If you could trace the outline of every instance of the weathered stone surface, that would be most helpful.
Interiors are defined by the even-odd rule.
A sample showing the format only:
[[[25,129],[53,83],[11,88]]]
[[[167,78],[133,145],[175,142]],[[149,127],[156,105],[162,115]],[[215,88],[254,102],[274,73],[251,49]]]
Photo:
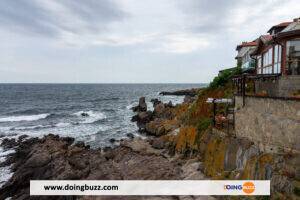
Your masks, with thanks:
[[[152,148],[150,144],[145,140],[138,138],[131,140],[125,140],[121,142],[121,145],[113,149],[107,149],[104,153],[99,150],[93,150],[87,149],[85,144],[81,142],[74,145],[70,145],[70,139],[62,138],[52,135],[48,135],[41,139],[29,139],[19,144],[13,157],[14,162],[13,166],[14,174],[12,178],[0,189],[0,199],[4,199],[8,197],[15,199],[29,198],[29,180],[43,180],[47,179],[66,180],[80,179],[97,180],[118,180],[122,179],[137,180],[143,179],[154,180],[158,180],[179,179],[180,174],[180,170],[177,165],[169,161],[163,156],[162,151]]]
[[[138,106],[133,107],[132,110],[135,112],[146,112],[147,110],[147,105],[145,101],[145,97],[140,97]]]
[[[202,88],[191,88],[193,89],[188,89],[175,91],[171,92],[165,91],[160,92],[159,94],[162,95],[168,95],[183,96],[187,95],[192,96],[196,96],[201,89]]]
[[[167,133],[163,123],[164,121],[162,119],[158,119],[158,118],[153,121],[150,121],[150,122],[146,124],[145,128],[146,132],[150,135],[159,136],[163,135]]]
[[[10,138],[6,138],[2,141],[1,146],[2,146],[7,149],[9,148],[13,148],[13,147],[17,146],[18,143],[17,142],[15,139],[16,138],[8,139]]]
[[[153,148],[158,149],[163,149],[165,147],[165,143],[162,139],[158,138],[154,138],[151,145],[152,145]]]
[[[154,107],[159,104],[162,103],[161,101],[156,98],[157,99],[151,99],[152,104],[153,102],[153,107]]]
[[[300,116],[296,114],[300,109],[300,101],[290,101],[278,99],[246,97],[245,102],[246,104],[244,108],[242,105],[242,97],[235,97],[236,103],[236,118],[235,127],[237,137],[246,138],[254,142],[259,147],[261,151],[269,152],[273,153],[295,151],[300,152]]]

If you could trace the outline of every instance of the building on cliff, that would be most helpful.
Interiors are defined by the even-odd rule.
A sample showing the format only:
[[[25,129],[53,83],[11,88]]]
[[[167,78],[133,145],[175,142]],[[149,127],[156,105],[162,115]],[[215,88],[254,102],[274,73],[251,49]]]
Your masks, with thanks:
[[[250,42],[251,46],[247,43],[243,43],[237,47],[238,53],[237,59],[241,59],[241,62],[244,69],[249,68],[249,62],[255,62],[254,70],[243,70],[242,74],[234,77],[233,81],[235,85],[235,104],[234,111],[235,123],[234,132],[237,137],[246,138],[252,141],[259,146],[262,151],[280,152],[281,151],[293,151],[300,152],[300,56],[300,18],[297,18],[290,22],[285,22],[271,27],[268,32],[269,34],[260,36],[255,42]],[[242,48],[251,56],[247,59],[243,59]]]
[[[229,122],[232,121],[233,129],[232,134],[240,138],[246,138],[253,142],[260,147],[261,151],[273,152],[288,151],[295,151],[300,153],[300,53],[300,18],[297,18],[290,22],[284,22],[273,26],[268,30],[268,34],[262,35],[255,40],[250,42],[244,42],[237,46],[238,55],[236,57],[238,63],[238,67],[242,67],[242,74],[233,77],[233,82],[235,87],[234,104],[229,106],[234,107],[232,113],[230,109],[226,111],[222,118],[218,116],[218,112],[214,111],[214,121],[223,121],[227,123],[223,131],[229,133]],[[218,123],[213,124],[218,126]]]
[[[247,89],[242,85],[247,83],[241,79],[245,78],[254,80],[254,84],[251,92],[256,95],[278,97],[296,97],[300,95],[300,18],[296,18],[291,22],[285,22],[272,26],[269,30],[267,35],[262,35],[254,41],[250,42],[244,42],[240,45],[237,46],[238,54],[236,58],[241,65],[244,72],[243,76],[236,77],[235,82],[239,89],[238,93],[243,93],[242,89]]]
[[[241,66],[243,72],[253,72],[255,69],[255,59],[251,58],[250,54],[254,51],[257,45],[257,42],[255,41],[251,41],[253,42],[242,42],[242,44],[238,45],[236,49],[238,51],[238,55],[236,57],[238,65],[239,66]]]

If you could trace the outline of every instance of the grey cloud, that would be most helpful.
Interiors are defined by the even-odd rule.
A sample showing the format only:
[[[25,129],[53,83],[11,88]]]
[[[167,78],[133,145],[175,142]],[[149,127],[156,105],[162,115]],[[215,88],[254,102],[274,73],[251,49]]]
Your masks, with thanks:
[[[33,1],[17,0],[2,0],[0,3],[0,24],[2,29],[12,28],[17,31],[22,31],[25,29],[30,32],[39,34],[48,35],[55,35],[56,29],[48,23],[50,19],[46,12],[44,11],[37,5]]]
[[[245,16],[248,21],[254,18],[263,18],[263,16],[271,10],[276,8],[276,4],[278,6],[285,3],[279,0],[275,0],[268,2],[257,0],[248,1],[246,0],[187,0],[185,1],[178,1],[178,5],[182,11],[193,23],[189,28],[192,32],[210,33],[208,34],[214,33],[216,34],[221,32],[225,33],[230,26],[232,22],[236,16],[233,15],[233,11],[243,7],[249,7],[249,12],[245,12]],[[254,15],[252,11],[261,5],[271,5],[263,8],[266,10],[262,10],[258,14]]]
[[[31,34],[36,34],[55,37],[60,35],[61,31],[65,31],[74,33],[78,33],[83,31],[94,32],[100,31],[106,28],[109,23],[120,20],[126,17],[126,13],[117,7],[114,1],[110,0],[87,0],[83,1],[79,0],[75,0],[53,1],[64,8],[70,15],[64,15],[64,13],[55,13],[42,5],[46,1],[8,0],[0,0],[0,29],[11,29],[15,31],[20,31]],[[76,26],[75,23],[67,23],[78,19],[82,22],[80,26]],[[61,19],[56,15],[62,16],[67,18]]]
[[[222,1],[202,0],[188,0],[179,2],[180,7],[183,12],[189,17],[193,20],[193,26],[190,28],[194,31],[199,32],[199,31],[204,32],[209,32],[216,31],[216,29],[221,29],[225,27],[228,19],[230,16],[233,7],[236,7],[241,0],[230,0]]]

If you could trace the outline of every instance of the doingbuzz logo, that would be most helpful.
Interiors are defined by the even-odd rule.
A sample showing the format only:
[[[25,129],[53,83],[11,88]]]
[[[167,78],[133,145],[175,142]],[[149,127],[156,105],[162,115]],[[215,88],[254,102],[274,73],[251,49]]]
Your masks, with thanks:
[[[241,185],[224,185],[224,190],[237,190],[242,191],[246,194],[248,195],[252,194],[255,190],[255,186],[253,182],[246,182]]]

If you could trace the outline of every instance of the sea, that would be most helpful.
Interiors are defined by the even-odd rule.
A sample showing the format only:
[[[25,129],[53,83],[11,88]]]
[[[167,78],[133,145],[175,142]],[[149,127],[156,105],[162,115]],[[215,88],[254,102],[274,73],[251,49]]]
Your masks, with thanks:
[[[149,110],[153,110],[151,99],[156,98],[166,103],[170,101],[174,104],[182,103],[184,96],[161,96],[158,92],[165,91],[173,91],[183,89],[205,87],[207,84],[0,84],[0,143],[3,138],[15,138],[25,134],[31,137],[40,137],[50,133],[62,136],[67,136],[74,137],[76,141],[83,141],[92,148],[103,147],[113,145],[109,142],[111,138],[118,140],[127,137],[128,133],[137,136],[142,136],[137,130],[136,124],[131,122],[131,118],[134,114],[130,108],[138,104],[139,97],[144,96]],[[11,177],[10,167],[0,168],[0,186]],[[0,162],[4,161],[6,156],[14,150],[4,151],[0,144]]]

